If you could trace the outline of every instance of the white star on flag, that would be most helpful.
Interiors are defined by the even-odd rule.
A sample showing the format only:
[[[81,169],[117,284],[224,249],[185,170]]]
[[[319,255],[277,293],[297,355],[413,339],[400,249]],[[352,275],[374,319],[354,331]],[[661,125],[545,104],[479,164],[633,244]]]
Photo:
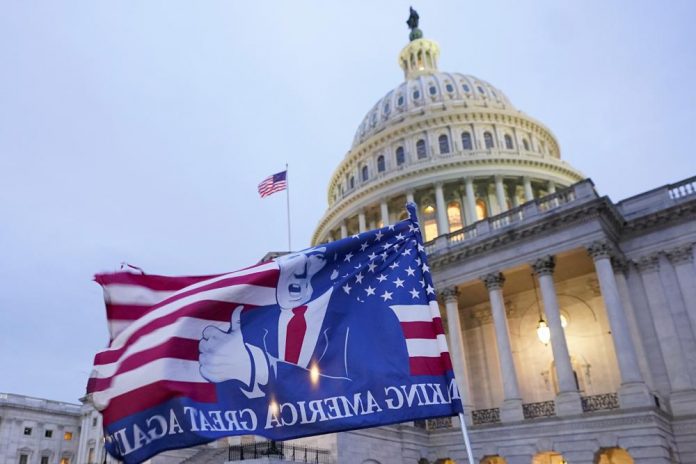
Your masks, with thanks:
[[[397,279],[393,282],[396,286],[396,288],[403,287],[403,283],[406,282],[397,277]]]
[[[352,288],[350,287],[348,283],[347,283],[341,288],[346,292],[344,293],[349,294]]]
[[[384,282],[382,281],[387,280],[387,278],[384,274],[380,274],[377,278],[377,280],[380,282]]]
[[[359,273],[355,276],[356,280],[356,283],[362,283],[362,281],[364,277],[362,274],[363,273]]]
[[[409,266],[405,271],[406,271],[408,276],[415,276],[415,269],[414,269]]]
[[[381,296],[384,300],[385,302],[392,299],[392,296],[393,292],[389,292],[385,290],[385,291]]]
[[[377,289],[370,287],[372,286],[368,286],[365,290],[367,292],[367,296],[375,295],[375,290]]]
[[[353,254],[349,252],[344,258],[345,263],[346,262],[350,262],[351,258],[352,260]]]

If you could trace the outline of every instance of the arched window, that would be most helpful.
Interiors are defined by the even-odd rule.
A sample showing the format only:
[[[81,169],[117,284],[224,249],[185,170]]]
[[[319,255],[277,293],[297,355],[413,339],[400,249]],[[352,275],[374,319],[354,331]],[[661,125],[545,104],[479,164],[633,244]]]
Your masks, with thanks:
[[[421,217],[423,218],[421,222],[423,226],[424,238],[425,241],[429,241],[435,239],[438,235],[436,215],[436,210],[434,205],[430,201],[426,200],[422,209]]]
[[[363,182],[367,181],[369,177],[368,167],[366,165],[362,167],[361,172],[361,178]]]
[[[484,141],[485,147],[486,149],[490,149],[494,147],[494,143],[492,135],[490,132],[485,132],[484,135]]]
[[[404,164],[405,162],[405,157],[404,148],[400,145],[396,150],[395,157],[396,155],[396,164],[399,166]]]
[[[355,187],[354,177],[352,176],[350,176],[349,183],[349,188],[352,189]]]
[[[506,149],[511,150],[513,149],[513,142],[512,138],[509,134],[505,134],[504,136],[504,140]]]
[[[443,134],[439,136],[438,140],[440,152],[442,154],[446,154],[450,152],[449,139],[447,135]]]
[[[427,157],[426,145],[425,140],[421,139],[419,139],[416,144],[416,150],[418,159],[422,159]]]
[[[385,159],[383,155],[380,155],[377,159],[377,166],[378,172],[384,172],[385,170]]]
[[[485,201],[482,199],[477,199],[476,204],[476,216],[477,220],[481,220],[486,218],[488,215],[487,207]]]
[[[462,146],[463,150],[472,150],[473,148],[472,140],[471,135],[469,132],[463,132],[461,136]]]
[[[460,205],[458,201],[450,201],[447,206],[447,213],[449,225],[449,232],[453,232],[462,228],[463,227],[462,216]]]
[[[528,143],[527,139],[523,139],[523,146],[525,151],[529,151],[530,150],[529,141]]]

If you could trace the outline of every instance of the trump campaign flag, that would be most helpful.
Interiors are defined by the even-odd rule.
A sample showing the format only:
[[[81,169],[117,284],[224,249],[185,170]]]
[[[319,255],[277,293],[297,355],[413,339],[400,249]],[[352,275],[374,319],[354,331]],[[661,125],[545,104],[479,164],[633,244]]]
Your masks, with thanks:
[[[232,273],[199,277],[169,277],[124,273],[98,274],[96,279],[104,288],[111,339],[109,346],[97,354],[87,390],[94,405],[102,413],[108,453],[127,463],[138,463],[162,451],[196,445],[231,435],[253,434],[279,440],[435,417],[457,415],[462,409],[414,207],[409,204],[410,220],[297,252]]]

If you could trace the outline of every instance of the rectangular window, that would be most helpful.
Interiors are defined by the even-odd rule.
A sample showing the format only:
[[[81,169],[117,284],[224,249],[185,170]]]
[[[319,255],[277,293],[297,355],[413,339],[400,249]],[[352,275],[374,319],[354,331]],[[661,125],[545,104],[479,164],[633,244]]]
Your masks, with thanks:
[[[25,427],[24,430],[24,435],[26,435],[28,436],[32,434],[32,428],[30,427]]]
[[[69,441],[72,440],[73,434],[72,432],[65,432],[64,435],[64,439],[65,441]]]
[[[97,426],[97,417],[93,417],[92,422],[92,426],[95,427]]]
[[[19,464],[28,464],[28,455],[24,454],[20,454],[19,459]]]
[[[60,463],[61,464],[70,464],[70,459],[67,457],[63,457],[65,458],[61,458]]]
[[[40,464],[49,464],[49,457],[47,456],[42,456],[41,459]]]
[[[94,448],[92,447],[90,447],[88,451],[88,456],[87,460],[88,464],[94,464]]]
[[[45,431],[45,438],[52,438],[53,432],[52,430],[48,429],[46,430]]]

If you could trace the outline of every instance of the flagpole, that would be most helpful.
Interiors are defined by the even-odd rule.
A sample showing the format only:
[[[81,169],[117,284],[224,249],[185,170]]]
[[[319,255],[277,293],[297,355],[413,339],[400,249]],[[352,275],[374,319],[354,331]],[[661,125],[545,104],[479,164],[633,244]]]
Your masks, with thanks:
[[[464,440],[468,458],[469,463],[474,464],[473,455],[471,446],[465,421],[464,415],[461,411],[458,415],[460,420],[461,428]]]
[[[291,233],[290,214],[290,210],[289,187],[289,172],[288,165],[286,162],[286,189],[287,209],[287,213],[288,235],[288,252],[292,251],[291,240]]]

